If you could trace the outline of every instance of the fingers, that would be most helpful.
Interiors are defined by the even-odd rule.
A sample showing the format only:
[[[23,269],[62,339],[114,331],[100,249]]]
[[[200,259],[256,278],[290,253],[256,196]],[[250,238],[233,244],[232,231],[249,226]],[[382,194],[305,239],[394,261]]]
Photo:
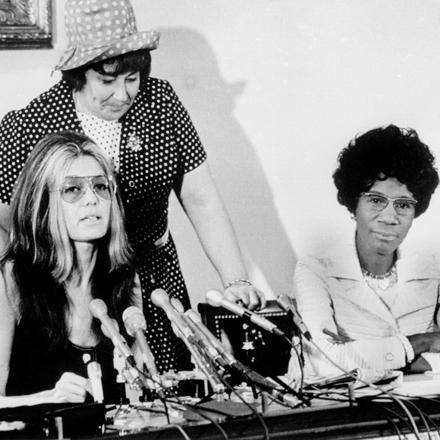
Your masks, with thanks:
[[[432,332],[430,333],[423,333],[415,334],[407,336],[407,340],[408,339],[416,356],[419,354],[426,352],[440,352],[440,332]]]
[[[351,342],[351,339],[347,337],[344,335],[339,335],[332,332],[326,328],[324,328],[323,331],[324,334],[326,334],[332,338],[335,342],[340,343],[346,343]]]
[[[66,372],[61,376],[60,380],[56,383],[55,388],[54,399],[60,401],[70,402],[75,403],[80,403],[84,402],[88,393],[92,394],[92,389],[91,384],[89,380],[83,377],[70,372]]]
[[[438,332],[433,332],[431,337],[430,338],[430,343],[429,350],[427,351],[434,353],[440,353],[440,337]]]
[[[242,305],[250,310],[258,310],[263,309],[266,305],[266,300],[263,293],[259,290],[252,286],[246,285],[235,285],[230,287],[225,290],[224,295],[229,301],[236,303],[240,302]]]
[[[266,307],[267,303],[264,293],[258,289],[254,289],[258,298],[259,304],[258,309],[263,309]]]

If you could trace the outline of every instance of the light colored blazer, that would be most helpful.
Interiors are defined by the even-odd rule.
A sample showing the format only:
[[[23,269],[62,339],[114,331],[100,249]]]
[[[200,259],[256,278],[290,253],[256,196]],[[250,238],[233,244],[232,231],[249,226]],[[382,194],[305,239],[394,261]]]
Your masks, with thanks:
[[[403,368],[406,364],[406,355],[404,343],[409,343],[405,335],[430,332],[437,330],[439,295],[440,267],[436,257],[427,257],[407,249],[399,249],[396,263],[398,296],[391,310],[368,285],[363,276],[357,255],[354,239],[351,243],[342,242],[332,247],[320,258],[308,257],[298,262],[295,272],[293,296],[296,300],[298,309],[316,344],[335,362],[346,370],[360,369],[364,380],[375,381],[381,378],[390,370]],[[314,381],[320,378],[341,375],[342,371],[329,362],[315,347],[305,341],[305,380]],[[332,337],[323,332],[324,328],[336,336]]]

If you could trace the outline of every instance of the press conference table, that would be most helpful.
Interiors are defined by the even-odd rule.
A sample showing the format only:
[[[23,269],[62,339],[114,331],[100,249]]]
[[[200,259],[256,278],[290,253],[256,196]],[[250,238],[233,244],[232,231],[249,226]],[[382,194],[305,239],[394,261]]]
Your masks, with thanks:
[[[216,424],[205,421],[190,422],[179,420],[179,428],[154,422],[154,414],[150,426],[139,429],[136,424],[127,424],[125,428],[103,434],[96,432],[84,435],[72,435],[68,438],[109,440],[119,438],[122,434],[125,439],[139,440],[198,439],[230,439],[253,440],[268,438],[275,439],[390,439],[406,438],[440,439],[437,426],[440,426],[440,377],[421,375],[405,376],[405,384],[393,392],[409,396],[418,393],[418,397],[404,397],[405,408],[391,398],[358,398],[353,402],[312,402],[311,406],[303,408],[284,408],[277,404],[269,406],[259,419],[256,415],[233,417],[220,421]],[[0,438],[31,438],[22,436],[17,432],[0,433]],[[411,416],[420,433],[419,437],[412,433],[413,428],[409,420]],[[32,438],[46,438],[43,434]],[[431,433],[426,433],[428,425]],[[133,412],[130,416],[135,419]],[[398,436],[399,431],[402,437]]]
[[[221,428],[226,432],[226,438],[213,423],[193,425],[189,424],[183,427],[186,434],[190,439],[232,439],[249,440],[264,439],[263,421],[269,434],[266,438],[275,439],[373,439],[396,438],[396,430],[384,416],[383,411],[385,407],[396,412],[395,423],[399,424],[401,433],[409,434],[412,430],[399,421],[399,416],[404,415],[403,410],[394,403],[381,403],[382,408],[378,405],[374,407],[363,405],[349,405],[345,404],[324,406],[315,408],[294,409],[277,413],[265,415],[262,421],[254,417],[250,418],[237,418],[220,423]],[[184,438],[181,432],[174,428],[152,429],[146,432],[126,434],[124,438],[136,440],[146,439],[150,440],[177,439]],[[440,404],[417,400],[416,405],[438,424],[440,423]],[[440,438],[435,427],[431,424],[431,437],[426,434],[421,422],[420,417],[416,415],[415,420],[422,434],[422,438]],[[117,434],[105,438],[118,438]],[[417,438],[416,436],[408,436],[404,439]]]

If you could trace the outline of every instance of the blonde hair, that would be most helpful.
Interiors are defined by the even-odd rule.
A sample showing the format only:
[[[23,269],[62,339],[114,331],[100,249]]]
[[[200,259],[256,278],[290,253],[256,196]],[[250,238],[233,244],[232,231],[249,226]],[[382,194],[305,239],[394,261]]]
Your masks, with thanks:
[[[95,158],[106,175],[110,175],[116,181],[109,161],[104,152],[85,135],[73,132],[62,132],[49,135],[40,141],[31,152],[17,181],[12,200],[12,211],[10,237],[10,255],[15,257],[25,255],[33,264],[49,269],[56,282],[63,283],[72,275],[76,268],[76,252],[68,233],[61,203],[60,192],[55,190],[60,188],[70,166],[77,159],[84,156]],[[131,263],[132,254],[124,228],[124,217],[122,203],[117,191],[111,201],[109,228],[107,234],[99,241],[100,257],[104,257],[109,263],[110,271]]]

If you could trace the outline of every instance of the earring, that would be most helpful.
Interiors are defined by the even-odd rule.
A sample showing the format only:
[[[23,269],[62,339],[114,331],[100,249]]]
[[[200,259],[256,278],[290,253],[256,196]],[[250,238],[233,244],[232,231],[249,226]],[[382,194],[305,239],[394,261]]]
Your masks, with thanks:
[[[353,213],[351,213],[350,216],[352,220],[356,221],[356,215]]]

